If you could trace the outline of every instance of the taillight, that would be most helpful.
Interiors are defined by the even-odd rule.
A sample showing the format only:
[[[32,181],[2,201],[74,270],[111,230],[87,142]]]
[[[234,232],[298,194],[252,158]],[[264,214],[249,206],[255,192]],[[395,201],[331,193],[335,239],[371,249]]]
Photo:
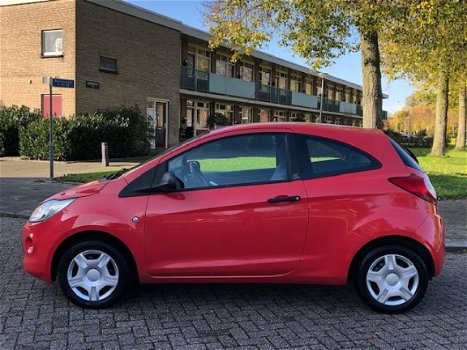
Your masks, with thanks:
[[[437,196],[435,191],[431,183],[428,178],[424,178],[414,174],[409,175],[411,176],[401,177],[397,177],[389,178],[388,180],[395,185],[431,203],[436,204]]]

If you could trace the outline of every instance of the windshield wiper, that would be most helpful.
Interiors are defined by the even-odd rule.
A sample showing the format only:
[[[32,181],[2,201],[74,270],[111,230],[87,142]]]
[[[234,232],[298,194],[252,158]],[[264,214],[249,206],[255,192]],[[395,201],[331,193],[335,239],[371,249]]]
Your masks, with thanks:
[[[110,180],[116,179],[129,170],[128,168],[124,168],[118,171],[107,175],[103,177],[103,179]]]

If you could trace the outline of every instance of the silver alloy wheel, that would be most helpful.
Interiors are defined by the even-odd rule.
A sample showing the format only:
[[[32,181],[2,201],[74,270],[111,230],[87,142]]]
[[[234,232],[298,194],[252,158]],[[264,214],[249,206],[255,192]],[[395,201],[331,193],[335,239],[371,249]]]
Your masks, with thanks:
[[[395,254],[388,254],[376,259],[371,265],[366,275],[366,283],[368,290],[373,298],[380,303],[389,306],[396,306],[406,303],[414,297],[419,285],[419,274],[417,268],[410,260],[403,256]]]
[[[71,261],[68,267],[67,274],[67,280],[70,287],[74,294],[80,298],[87,301],[99,301],[104,299],[111,295],[117,286],[119,281],[119,271],[115,261],[106,253],[99,250],[87,250],[75,256]]]

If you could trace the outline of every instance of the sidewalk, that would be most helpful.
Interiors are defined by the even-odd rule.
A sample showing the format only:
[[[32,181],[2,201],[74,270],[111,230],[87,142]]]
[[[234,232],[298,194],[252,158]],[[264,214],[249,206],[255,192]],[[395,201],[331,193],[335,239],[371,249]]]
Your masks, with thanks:
[[[77,183],[66,183],[48,180],[49,170],[49,163],[46,161],[22,160],[18,157],[5,157],[0,159],[0,216],[6,216],[22,218],[27,218],[40,202],[52,195],[76,184]],[[447,248],[455,250],[467,250],[467,199],[460,200],[447,200],[439,202],[439,208],[445,223],[446,228]],[[117,161],[111,161],[109,167],[103,167],[100,162],[68,162],[58,161],[54,162],[55,173],[56,177],[72,173],[81,173],[102,171],[133,167],[145,159],[125,159]]]
[[[23,160],[18,157],[2,157],[0,160],[0,178],[38,178],[47,179],[49,176],[49,161],[27,160]],[[73,161],[54,161],[54,176],[59,177],[66,174],[81,173],[87,173],[92,172],[120,170],[122,168],[130,168],[140,163],[143,159],[147,159],[147,157],[140,159],[138,158],[130,159],[130,161],[111,161],[109,167],[103,167],[99,161],[84,161],[79,162]]]

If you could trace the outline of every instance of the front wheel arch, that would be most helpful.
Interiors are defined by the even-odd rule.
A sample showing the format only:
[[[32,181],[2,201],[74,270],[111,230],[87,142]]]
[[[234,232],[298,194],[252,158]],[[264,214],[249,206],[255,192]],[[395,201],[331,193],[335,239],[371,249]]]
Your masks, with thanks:
[[[130,270],[130,275],[135,279],[131,282],[137,283],[139,282],[136,262],[133,255],[127,246],[120,240],[112,235],[111,234],[99,231],[84,231],[75,234],[62,241],[55,251],[52,261],[51,270],[51,277],[53,281],[55,281],[58,273],[58,265],[61,258],[68,248],[78,243],[89,240],[99,240],[111,244],[121,251],[127,260]]]
[[[358,251],[353,258],[349,268],[347,280],[349,284],[353,283],[355,279],[358,266],[362,259],[371,251],[377,248],[388,245],[400,245],[405,247],[420,255],[424,262],[428,270],[429,277],[431,278],[435,276],[434,261],[428,249],[421,243],[413,239],[407,237],[394,235],[396,236],[387,236],[379,238],[369,242],[358,250]]]

